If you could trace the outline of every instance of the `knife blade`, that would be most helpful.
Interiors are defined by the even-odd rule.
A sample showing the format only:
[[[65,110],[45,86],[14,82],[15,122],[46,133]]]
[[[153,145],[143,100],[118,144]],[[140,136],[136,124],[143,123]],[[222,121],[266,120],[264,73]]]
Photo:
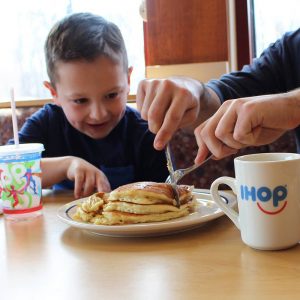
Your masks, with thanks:
[[[170,175],[171,181],[171,185],[176,203],[176,205],[179,209],[180,205],[180,202],[178,189],[174,175],[174,168],[171,156],[171,153],[170,144],[168,143],[165,150],[165,153],[167,161],[167,167]]]

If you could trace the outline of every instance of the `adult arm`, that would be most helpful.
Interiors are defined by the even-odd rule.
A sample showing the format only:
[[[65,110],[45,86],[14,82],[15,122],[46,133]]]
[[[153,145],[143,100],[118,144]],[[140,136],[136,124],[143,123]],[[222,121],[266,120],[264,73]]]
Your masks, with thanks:
[[[213,117],[196,129],[195,133],[199,147],[199,151],[195,162],[201,162],[204,158],[209,150],[213,152],[218,159],[236,152],[240,148],[251,145],[257,145],[266,144],[274,141],[287,130],[295,127],[297,123],[297,116],[293,113],[297,112],[299,91],[295,90],[300,87],[300,71],[299,67],[300,61],[300,29],[286,34],[280,39],[263,52],[261,56],[250,65],[245,66],[241,71],[228,74],[221,77],[220,80],[213,80],[209,82],[207,86],[211,88],[216,92],[223,104],[214,117]],[[230,99],[239,99],[225,103],[224,101]],[[257,130],[253,132],[254,129],[253,124],[257,125]],[[261,97],[252,97],[258,95],[266,95]],[[244,132],[247,127],[248,133]],[[232,118],[231,122],[228,118]],[[205,143],[202,139],[206,139]],[[264,123],[262,119],[265,118]]]
[[[145,80],[140,83],[137,93],[137,105],[143,118],[148,120],[150,130],[156,134],[154,145],[156,149],[162,149],[171,138],[175,131],[179,128],[189,127],[194,128],[213,114],[220,107],[220,102],[231,99],[288,92],[300,86],[300,73],[299,69],[300,61],[300,29],[284,35],[282,39],[273,44],[257,59],[250,65],[245,66],[241,71],[224,75],[218,80],[211,80],[205,86],[198,81],[190,78],[182,77],[171,77],[167,79],[156,80]]]
[[[300,89],[286,93],[260,96],[226,101],[222,105],[218,111],[208,120],[199,126],[195,131],[196,138],[199,149],[195,162],[199,163],[204,160],[208,152],[212,153],[216,159],[220,159],[231,154],[235,153],[240,149],[249,146],[256,146],[268,144],[275,141],[288,130],[296,128],[300,123]]]
[[[207,86],[211,88],[215,91],[222,102],[229,99],[233,99],[289,92],[290,91],[300,87],[300,71],[299,67],[300,61],[300,28],[294,32],[286,33],[283,37],[272,44],[263,52],[259,58],[254,59],[250,65],[245,65],[241,71],[229,73],[224,75],[218,80],[212,80],[208,82]]]

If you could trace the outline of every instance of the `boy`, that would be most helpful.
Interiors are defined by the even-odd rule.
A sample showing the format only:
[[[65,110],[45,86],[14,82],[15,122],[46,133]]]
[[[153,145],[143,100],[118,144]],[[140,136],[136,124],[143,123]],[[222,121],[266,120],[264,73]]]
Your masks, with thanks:
[[[139,114],[134,110],[126,106],[132,68],[128,68],[128,63],[126,49],[121,33],[116,25],[107,21],[101,17],[88,13],[79,13],[68,16],[53,26],[47,38],[45,45],[46,63],[50,82],[43,83],[49,89],[55,104],[47,104],[28,119],[20,131],[19,138],[22,143],[36,142],[43,143],[45,147],[42,161],[43,181],[43,187],[51,186],[58,183],[64,188],[73,188],[70,180],[75,181],[74,194],[76,198],[90,195],[96,189],[104,191],[108,191],[124,184],[139,181],[164,181],[168,175],[164,153],[153,148],[154,135],[149,132],[147,123],[141,119]]]

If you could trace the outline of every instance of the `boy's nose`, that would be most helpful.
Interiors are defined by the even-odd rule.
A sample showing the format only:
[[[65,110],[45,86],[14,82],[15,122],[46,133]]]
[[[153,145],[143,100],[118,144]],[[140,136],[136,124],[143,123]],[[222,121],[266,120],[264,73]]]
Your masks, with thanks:
[[[100,120],[104,119],[107,115],[108,114],[107,111],[103,105],[93,105],[95,106],[91,106],[90,113],[90,115],[89,113],[91,119],[99,121]]]

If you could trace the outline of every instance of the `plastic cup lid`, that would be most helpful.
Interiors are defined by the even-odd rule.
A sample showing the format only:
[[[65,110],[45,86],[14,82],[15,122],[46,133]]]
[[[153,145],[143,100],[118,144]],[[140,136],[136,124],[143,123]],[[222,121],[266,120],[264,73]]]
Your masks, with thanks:
[[[28,143],[26,144],[20,144],[17,146],[13,144],[11,145],[6,145],[0,146],[0,156],[5,156],[10,155],[21,154],[32,153],[41,152],[45,150],[44,147],[44,145],[40,143]]]

